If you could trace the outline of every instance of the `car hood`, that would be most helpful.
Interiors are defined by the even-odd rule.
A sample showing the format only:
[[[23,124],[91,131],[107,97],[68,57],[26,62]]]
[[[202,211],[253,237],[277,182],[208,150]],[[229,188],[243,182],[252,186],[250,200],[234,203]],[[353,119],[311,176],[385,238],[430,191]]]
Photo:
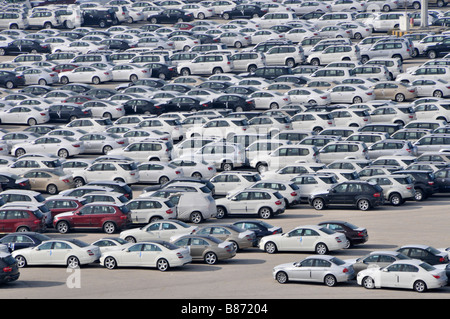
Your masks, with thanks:
[[[69,211],[69,212],[58,213],[55,217],[55,218],[59,218],[64,217],[73,216],[74,214],[74,212],[73,211]]]

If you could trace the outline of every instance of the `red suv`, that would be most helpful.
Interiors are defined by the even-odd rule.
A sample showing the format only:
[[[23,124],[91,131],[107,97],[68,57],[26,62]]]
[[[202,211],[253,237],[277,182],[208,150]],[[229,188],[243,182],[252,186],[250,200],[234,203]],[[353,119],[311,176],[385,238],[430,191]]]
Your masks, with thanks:
[[[125,228],[130,223],[128,207],[105,203],[90,203],[72,212],[61,213],[55,216],[53,222],[54,227],[61,233],[66,233],[70,230],[79,228],[90,229],[101,229],[106,233],[110,234],[116,232],[116,230]]]
[[[0,232],[7,233],[12,232],[31,231],[36,232],[40,232],[44,231],[46,227],[44,220],[44,216],[38,208],[34,209],[29,209],[22,207],[18,206],[18,207],[11,206],[7,208],[0,209]]]
[[[81,198],[77,197],[72,197],[59,195],[55,195],[47,198],[45,204],[50,211],[51,211],[52,219],[58,214],[66,212],[73,212],[81,207],[85,204],[85,200]]]

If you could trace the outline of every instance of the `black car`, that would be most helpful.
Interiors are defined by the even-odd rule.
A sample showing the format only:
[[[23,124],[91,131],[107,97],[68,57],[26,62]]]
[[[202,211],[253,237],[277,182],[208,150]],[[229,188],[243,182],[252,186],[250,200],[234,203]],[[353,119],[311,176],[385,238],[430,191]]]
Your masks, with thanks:
[[[133,193],[131,188],[125,182],[111,181],[93,181],[95,182],[90,182],[85,185],[90,186],[100,186],[110,188],[114,190],[114,191],[123,194],[130,201],[133,197]]]
[[[108,50],[118,50],[120,51],[129,49],[134,47],[136,46],[131,45],[128,41],[121,39],[107,39],[103,40],[99,43],[106,46]]]
[[[158,114],[162,112],[164,110],[159,107],[155,106],[156,101],[148,99],[142,98],[134,98],[136,99],[131,99],[127,101],[123,104],[121,105],[124,107],[126,115],[137,114]]]
[[[334,206],[354,206],[361,210],[365,211],[377,206],[384,204],[384,197],[382,188],[378,185],[363,181],[356,181],[346,181],[335,185],[331,187],[328,192],[315,194],[308,198],[309,204],[317,210],[322,210],[331,205]]]
[[[0,283],[5,283],[15,281],[19,278],[20,274],[16,259],[10,254],[5,252],[0,252]]]
[[[415,197],[414,197],[416,201],[422,201],[436,193],[438,191],[438,187],[435,182],[435,174],[429,171],[423,170],[424,171],[418,170],[410,170],[406,169],[408,170],[403,170],[392,172],[393,175],[399,174],[404,175],[404,174],[411,175],[413,179],[415,192]]]
[[[220,96],[207,103],[210,108],[217,109],[217,108],[222,109],[231,109],[235,112],[251,111],[255,109],[255,105],[254,101],[243,96],[235,94],[224,94]]]
[[[227,81],[207,80],[199,85],[195,86],[202,89],[208,89],[213,90],[219,92],[223,92],[229,87],[233,84],[232,83]]]
[[[147,86],[153,88],[160,88],[167,84],[165,80],[159,79],[147,78],[143,78],[145,79],[140,79],[136,81],[129,84],[129,86]]]
[[[224,93],[234,94],[245,95],[249,95],[257,91],[258,91],[258,89],[253,87],[248,86],[232,85],[225,90]]]
[[[6,172],[0,172],[0,185],[2,190],[13,189],[19,189],[30,190],[31,188],[29,180],[26,178],[21,177],[12,173]]]
[[[344,248],[348,248],[355,245],[362,244],[368,241],[369,236],[368,235],[367,229],[356,226],[350,223],[345,221],[335,220],[328,221],[324,221],[317,224],[330,229],[337,232],[345,234],[347,241],[347,246]]]
[[[17,39],[5,45],[0,46],[0,56],[7,55],[16,55],[26,53],[51,53],[51,49],[49,44],[40,43],[39,41],[30,39]]]
[[[9,71],[0,70],[0,85],[8,89],[18,88],[16,87],[21,86],[25,85],[25,79],[23,75],[16,74],[15,72]]]
[[[248,75],[248,77],[259,77],[270,80],[274,80],[276,78],[280,76],[287,75],[292,75],[293,73],[292,69],[291,67],[283,66],[263,66],[265,67],[260,67],[258,68],[253,72]]]
[[[233,226],[234,225],[245,230],[249,230],[254,232],[256,236],[256,240],[253,245],[258,246],[260,239],[265,236],[277,234],[281,234],[282,232],[282,228],[280,227],[271,225],[263,221],[255,220],[243,220],[233,223]]]
[[[428,44],[426,48],[424,51],[424,55],[431,59],[435,59],[439,57],[445,56],[446,54],[450,53],[450,38],[446,38],[441,41],[442,42],[433,43],[429,45]],[[446,18],[449,20],[446,20],[450,22],[450,19]],[[447,24],[450,25],[450,23]]]
[[[31,94],[37,96],[41,96],[50,92],[54,90],[54,88],[50,86],[42,85],[31,85],[24,87],[25,88],[19,90],[19,92],[24,93]],[[1,76],[0,74],[0,78],[1,80]],[[1,70],[0,73],[1,75]]]
[[[222,12],[222,18],[227,20],[232,19],[249,19],[254,18],[261,17],[269,11],[266,9],[262,9],[260,6],[252,4],[239,4],[232,9],[230,10],[226,10]]]
[[[49,115],[51,121],[56,121],[69,122],[76,119],[81,118],[92,118],[92,111],[89,109],[77,104],[63,103],[61,104],[52,104],[49,108]]]
[[[16,250],[30,247],[34,247],[42,243],[43,241],[50,240],[51,238],[41,233],[35,232],[18,232],[14,233],[10,233],[6,235],[0,239],[0,244],[6,245],[10,252]]]
[[[167,64],[161,63],[149,63],[144,65],[144,67],[149,68],[151,71],[151,77],[160,78],[158,79],[166,80],[170,80],[177,75],[177,72],[175,67]]]
[[[185,22],[189,22],[194,20],[194,15],[191,13],[186,12],[180,9],[166,9],[156,14],[151,15],[146,19],[149,21],[153,24],[160,23],[170,23]]]
[[[431,265],[444,264],[449,263],[448,252],[446,251],[441,251],[433,247],[425,245],[406,245],[396,250],[412,259],[418,259],[423,261]]]
[[[450,191],[450,169],[448,166],[447,168],[443,168],[439,170],[434,173],[435,179],[434,181],[437,188],[437,192],[442,193],[449,193]]]
[[[118,23],[118,19],[116,15],[116,12],[112,9],[87,8],[82,10],[83,23],[82,26],[98,26],[101,28],[106,28]]]
[[[194,33],[192,36],[197,39],[200,40],[200,44],[208,44],[215,43],[218,41],[215,36],[209,34],[201,33]]]
[[[85,92],[85,95],[88,96],[92,97],[96,99],[105,99],[109,98],[114,95],[118,93],[117,91],[113,89],[103,88],[93,88]]]
[[[165,112],[194,111],[192,112],[203,110],[209,106],[209,105],[199,98],[194,96],[178,96],[173,98],[166,102],[157,105]]]

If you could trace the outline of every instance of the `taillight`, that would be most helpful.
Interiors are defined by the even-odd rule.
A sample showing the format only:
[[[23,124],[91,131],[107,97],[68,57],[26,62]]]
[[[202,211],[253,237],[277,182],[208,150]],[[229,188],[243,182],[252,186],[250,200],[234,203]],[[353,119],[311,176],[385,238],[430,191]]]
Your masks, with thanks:
[[[432,276],[436,279],[440,279],[440,276],[438,275],[434,275]]]
[[[67,179],[65,179],[61,180],[65,183],[69,183],[71,181]]]
[[[13,268],[11,267],[4,267],[3,270],[3,272],[12,272]]]
[[[297,193],[295,192],[293,192],[289,195],[293,196],[297,196]]]
[[[431,186],[434,185],[434,181],[429,181],[428,184],[429,185]]]
[[[183,257],[183,255],[179,252],[178,251],[177,256],[178,258],[182,259]]]
[[[343,273],[347,273],[349,270],[346,268],[344,268],[343,271]]]
[[[166,211],[166,214],[171,214],[174,212],[170,209]]]
[[[377,197],[381,197],[381,193],[374,193],[374,195],[372,196]]]
[[[89,256],[93,256],[94,254],[91,250],[87,250],[87,252]]]
[[[276,205],[281,205],[282,203],[282,202],[278,200],[278,201],[275,202]]]
[[[358,232],[357,235],[359,237],[364,237],[364,232]]]
[[[341,243],[343,241],[339,238],[341,237],[335,237],[336,241],[339,243]]]
[[[80,147],[80,144],[73,144],[72,146],[77,148]]]
[[[209,166],[208,169],[210,171],[214,170],[213,169],[213,167]]]

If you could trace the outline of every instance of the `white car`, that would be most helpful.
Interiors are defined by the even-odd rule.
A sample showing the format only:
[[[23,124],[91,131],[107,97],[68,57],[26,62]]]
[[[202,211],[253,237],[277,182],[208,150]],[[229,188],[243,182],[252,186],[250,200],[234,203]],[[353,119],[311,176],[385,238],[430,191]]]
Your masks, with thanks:
[[[256,91],[248,96],[248,100],[249,99],[253,100],[255,105],[255,109],[277,109],[286,105],[290,102],[289,96],[277,92],[261,91]]]
[[[253,172],[235,171],[228,172],[222,172],[216,175],[209,180],[215,187],[215,195],[226,195],[233,191],[240,189],[246,188],[252,185],[261,179],[259,174]]]
[[[334,120],[329,113],[321,112],[301,112],[291,117],[291,123],[294,130],[302,129],[309,130],[316,132],[319,132],[326,128],[335,126]]]
[[[180,177],[184,177],[183,169],[172,164],[168,163],[160,162],[153,162],[144,162],[139,164],[137,168],[138,168],[140,180],[138,180],[142,183],[158,183],[162,185],[176,178]]]
[[[152,197],[147,198],[141,198],[133,199],[126,203],[126,206],[130,212],[128,213],[131,224],[145,224],[154,222],[162,219],[165,220],[169,219],[173,219],[177,217],[177,210],[170,200],[162,198]],[[83,196],[89,196],[89,194]]]
[[[131,246],[132,244],[120,238],[110,237],[106,238],[102,238],[97,240],[90,244],[99,247],[100,251],[102,255],[107,252],[114,250],[120,250]]]
[[[112,72],[112,81],[129,81],[134,82],[138,80],[143,78],[147,78],[151,77],[152,73],[150,69],[144,66],[130,64],[123,64],[115,65],[112,69],[111,74]]]
[[[325,47],[322,51],[313,52],[309,54],[307,58],[307,62],[313,65],[317,66],[322,65],[326,65],[332,62],[348,60],[353,61],[359,61],[361,57],[360,50],[358,46],[342,44],[334,44]]]
[[[174,236],[188,235],[192,233],[199,226],[191,226],[181,221],[177,220],[164,220],[150,223],[147,225],[140,228],[134,228],[122,231],[119,236],[121,238],[129,242],[133,243],[154,240],[170,240]]]
[[[59,78],[61,83],[65,85],[72,82],[77,83],[91,83],[96,85],[113,80],[113,76],[112,73],[96,67],[88,66],[79,66],[71,71],[67,71],[59,73]]]
[[[231,136],[242,133],[246,133],[249,127],[247,120],[240,118],[215,118],[207,121],[204,125],[200,126],[194,126],[188,129],[185,134],[187,138],[197,137],[208,138],[221,138],[226,139]]]
[[[180,248],[166,241],[153,241],[149,242],[142,242],[134,244],[124,249],[107,252],[100,257],[100,264],[106,268],[111,269],[118,267],[155,267],[161,271],[166,271],[172,267],[179,267],[191,262],[192,258],[188,248]]]
[[[334,185],[338,183],[336,176],[333,174],[320,173],[321,172],[315,173],[302,174],[290,180],[295,183],[299,188],[300,197],[302,201],[307,201],[309,196],[316,193],[325,192],[329,189]]]
[[[101,255],[100,249],[96,246],[87,244],[77,239],[54,239],[50,240],[47,240],[35,247],[20,249],[13,252],[12,255],[17,261],[20,268],[31,265],[64,265],[70,268],[77,268],[83,265],[93,263],[99,259]]]
[[[263,30],[258,30],[250,34],[251,42],[252,45],[255,45],[261,42],[269,40],[283,40],[285,37],[285,35],[275,30],[267,29],[261,29]]]
[[[78,155],[84,152],[84,143],[75,139],[70,137],[44,136],[28,142],[15,144],[11,150],[11,154],[14,154],[17,158],[27,153],[43,152],[51,154],[57,155],[62,158],[73,157],[71,156]]]
[[[79,138],[77,139],[83,143],[83,149],[82,153],[87,154],[101,154],[105,155],[114,149],[118,149],[127,146],[128,142],[126,138],[120,137],[119,135],[102,132],[90,132],[82,134]]]
[[[113,119],[117,119],[126,115],[125,108],[121,105],[114,101],[95,99],[83,103],[82,106],[84,108],[90,109],[91,113],[92,113],[92,117],[106,118]]]
[[[144,141],[132,143],[125,147],[113,149],[108,152],[108,155],[118,155],[125,156],[134,160],[138,162],[144,162],[153,160],[167,162],[171,160],[171,152],[166,141],[158,140],[142,140]]]
[[[450,95],[450,82],[442,79],[419,79],[412,81],[411,86],[415,87],[418,97],[427,97],[448,98]]]
[[[76,187],[82,186],[90,182],[101,180],[107,180],[122,181],[128,184],[133,184],[139,182],[139,172],[134,162],[126,161],[99,161],[93,163],[85,169],[75,170],[73,173],[74,180]]]
[[[220,73],[228,73],[233,71],[233,63],[228,54],[205,54],[195,57],[191,62],[180,62],[177,66],[177,72],[182,75],[185,76],[193,74],[194,75],[208,75]]]
[[[316,163],[321,162],[318,147],[311,145],[285,145],[281,146],[272,152],[265,158],[265,162],[269,170],[274,170],[279,169],[287,165],[293,164],[299,161],[303,161],[309,163]],[[263,161],[263,159],[261,158],[258,160]]]
[[[201,179],[201,178],[208,179],[216,174],[217,170],[215,166],[202,161],[192,160],[185,158],[178,158],[169,162],[169,163],[174,166],[178,169],[182,170],[183,175],[187,177],[193,177]]]
[[[283,37],[280,38],[292,41],[294,43],[299,43],[305,39],[311,37],[315,37],[319,35],[320,34],[316,31],[311,30],[305,27],[295,27],[286,32]],[[273,39],[278,39],[274,37],[273,37]]]
[[[412,289],[418,292],[424,292],[429,289],[433,289],[440,288],[447,285],[447,278],[445,270],[434,267],[425,262],[415,259],[410,260],[401,260],[393,262],[391,265],[384,267],[370,267],[359,272],[356,279],[358,284],[368,289],[379,288],[397,288]]]
[[[35,84],[44,85],[50,85],[57,84],[59,81],[58,73],[55,72],[49,69],[44,68],[40,68],[32,67],[31,68],[24,70],[22,73],[25,79],[25,85],[31,85]]]
[[[39,107],[31,106],[16,106],[7,108],[0,110],[0,124],[26,124],[30,126],[47,123],[50,120],[49,111]]]
[[[331,112],[330,113],[334,120],[335,125],[338,126],[361,127],[365,126],[367,124],[371,123],[371,118],[370,114],[367,110],[349,109],[342,109],[340,110],[338,109]],[[343,86],[346,87],[352,87],[350,86]]]
[[[331,251],[342,249],[346,246],[346,239],[345,234],[336,232],[324,227],[316,225],[306,225],[304,226],[299,226],[286,233],[271,235],[263,237],[259,244],[259,248],[270,254],[283,251],[313,251],[320,255],[328,254]]]
[[[295,103],[307,103],[313,105],[329,105],[332,101],[329,92],[320,90],[321,89],[313,88],[302,87],[298,88],[294,88],[284,93],[289,97],[289,101]]]
[[[257,189],[258,190],[266,189],[276,191],[282,196],[285,203],[285,207],[288,208],[299,203],[300,199],[299,187],[294,183],[290,181],[283,181],[272,179],[264,179],[254,183],[254,184],[247,188],[247,190]]]

